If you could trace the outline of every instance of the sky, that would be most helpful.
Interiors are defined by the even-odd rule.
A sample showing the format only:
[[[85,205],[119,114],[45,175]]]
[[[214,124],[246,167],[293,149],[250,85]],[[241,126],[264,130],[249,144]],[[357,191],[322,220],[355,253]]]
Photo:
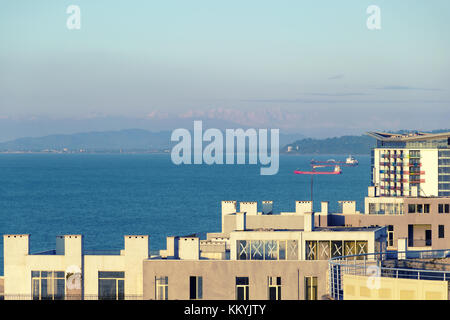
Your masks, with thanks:
[[[386,130],[409,129],[427,130],[447,128],[450,114],[450,1],[384,0],[320,0],[316,1],[286,0],[279,1],[255,0],[238,1],[184,0],[153,1],[95,0],[0,0],[0,141],[23,136],[130,128],[135,127],[162,130],[186,124],[186,119],[203,118],[252,127],[276,127],[289,132],[297,132],[310,136],[326,136],[363,133],[368,130]],[[65,24],[69,16],[66,12],[69,5],[78,5],[81,13],[81,29],[69,30]],[[369,30],[366,23],[370,15],[366,11],[371,4],[380,7],[380,30]]]

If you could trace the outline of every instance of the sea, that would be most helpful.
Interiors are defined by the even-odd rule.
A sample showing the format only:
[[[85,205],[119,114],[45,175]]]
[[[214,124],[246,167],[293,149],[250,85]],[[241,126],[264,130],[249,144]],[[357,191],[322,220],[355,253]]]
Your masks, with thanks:
[[[343,162],[347,156],[337,155],[280,155],[279,174],[269,176],[260,175],[260,165],[243,164],[239,165],[173,165],[169,154],[0,154],[0,234],[30,234],[30,253],[54,249],[56,236],[66,234],[82,234],[84,238],[84,249],[119,250],[124,246],[124,235],[150,235],[150,250],[154,251],[165,248],[167,236],[212,232],[221,232],[221,200],[257,201],[260,210],[261,200],[274,200],[274,212],[295,211],[295,200],[311,200],[311,176],[293,174],[296,169],[311,171],[310,159],[321,160],[335,159]],[[363,211],[364,201],[370,181],[370,155],[355,156],[360,164],[354,167],[342,167],[342,175],[315,175],[313,182],[314,210],[320,210],[320,201],[329,201],[329,210],[338,211],[338,200],[357,200],[357,210]],[[3,235],[0,239],[0,275],[3,275]],[[330,167],[323,170],[334,170]]]

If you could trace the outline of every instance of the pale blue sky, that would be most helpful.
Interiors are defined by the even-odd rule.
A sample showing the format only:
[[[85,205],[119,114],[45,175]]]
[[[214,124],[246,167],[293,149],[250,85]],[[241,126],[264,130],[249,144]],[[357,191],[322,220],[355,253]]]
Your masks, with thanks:
[[[28,117],[81,118],[95,115],[140,118],[153,111],[179,114],[191,110],[206,110],[210,108],[222,108],[234,110],[253,110],[277,108],[293,113],[317,115],[308,120],[308,125],[327,128],[335,120],[341,127],[373,124],[381,128],[403,128],[415,126],[419,128],[442,128],[448,121],[450,101],[449,87],[450,81],[450,1],[382,0],[308,1],[222,0],[156,1],[70,0],[0,0],[0,119]],[[81,30],[67,30],[66,25],[66,9],[71,3],[81,7]],[[381,30],[368,30],[366,8],[373,4],[381,8]],[[380,112],[392,112],[396,121],[379,117]],[[423,108],[430,114],[423,118]],[[348,122],[348,114],[353,116],[352,123]]]

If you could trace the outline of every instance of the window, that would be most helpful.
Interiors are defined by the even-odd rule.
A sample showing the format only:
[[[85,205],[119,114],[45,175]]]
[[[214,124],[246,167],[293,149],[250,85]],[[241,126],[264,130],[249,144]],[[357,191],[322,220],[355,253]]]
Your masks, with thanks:
[[[63,300],[65,297],[65,271],[31,271],[32,285],[32,290],[33,300]]]
[[[247,277],[236,277],[236,300],[249,300],[249,278]]]
[[[190,280],[190,295],[189,299],[193,300],[202,299],[202,277],[200,276],[191,276],[189,282]]]
[[[441,213],[450,213],[450,204],[439,204],[438,207],[438,212]]]
[[[430,213],[430,204],[424,204],[424,213]]]
[[[298,240],[237,240],[236,242],[237,256],[237,260],[298,260]]]
[[[388,239],[388,246],[392,247],[394,244],[394,226],[392,225],[388,225],[388,233],[387,231]]]
[[[167,276],[165,277],[159,277],[155,278],[155,289],[156,293],[155,294],[156,300],[168,300],[168,278]]]
[[[408,207],[408,213],[415,213],[416,211],[416,206],[413,204],[409,204]]]
[[[98,300],[124,300],[124,280],[125,276],[124,272],[112,271],[114,272],[108,271],[109,272],[103,271],[98,271]]]
[[[417,208],[416,212],[419,213],[423,213],[423,205],[421,204],[417,204]]]
[[[314,240],[312,241],[306,241],[306,247],[305,256],[306,260],[328,260],[335,257],[351,255],[360,255],[368,253],[368,241],[359,241],[351,240],[341,241],[319,240],[321,241]],[[363,255],[355,258],[358,259],[364,259]]]
[[[271,300],[281,300],[281,277],[268,277],[268,299]]]
[[[444,227],[444,225],[439,225],[438,228],[438,237],[441,238],[445,238]]]
[[[308,277],[305,277],[305,300],[317,300],[317,277],[313,277],[312,276]]]

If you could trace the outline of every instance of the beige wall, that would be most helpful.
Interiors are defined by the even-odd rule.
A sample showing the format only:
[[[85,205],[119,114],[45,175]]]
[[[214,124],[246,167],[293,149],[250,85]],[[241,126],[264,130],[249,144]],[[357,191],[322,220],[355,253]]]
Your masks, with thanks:
[[[52,255],[29,254],[29,235],[4,235],[4,292],[11,297],[20,296],[24,299],[31,298],[31,271],[64,271],[67,275],[74,267],[82,272],[84,292],[86,296],[96,296],[98,292],[98,271],[125,271],[125,295],[142,296],[143,288],[143,278],[142,261],[148,258],[149,241],[148,236],[124,236],[125,248],[119,255],[83,255],[82,235],[66,235],[57,237],[56,246],[56,254]],[[70,294],[66,289],[66,295]]]
[[[450,225],[450,214],[438,213],[438,204],[443,203],[450,203],[450,198],[403,198],[404,214],[400,215],[394,215],[382,214],[378,215],[374,214],[341,215],[345,220],[344,224],[351,226],[365,226],[378,225],[383,226],[390,225],[394,225],[394,244],[393,248],[396,248],[398,239],[401,238],[408,238],[408,225],[431,225],[432,235],[432,246],[423,249],[449,249]],[[430,213],[408,213],[408,204],[430,204]],[[438,236],[438,225],[444,225],[445,237],[440,239]],[[415,238],[418,239],[419,234],[414,234]]]
[[[121,255],[84,255],[84,294],[87,296],[98,294],[98,271],[121,271],[125,272],[125,295],[132,296],[141,296],[143,293],[143,278],[142,261],[148,258],[149,240],[148,236],[144,235],[134,236],[124,236],[125,244],[125,249],[121,251]]]
[[[82,235],[66,235],[57,237],[57,250],[64,250],[65,255],[29,255],[29,235],[4,235],[4,289],[5,295],[25,295],[31,297],[31,271],[66,271],[70,267],[77,266],[81,271],[82,263]]]
[[[379,283],[377,284],[366,276],[359,276],[347,274],[343,276],[344,296],[344,300],[448,300],[448,281],[419,280],[411,279],[400,279],[384,277],[378,277]]]
[[[206,260],[193,261],[181,260],[144,260],[144,299],[155,299],[155,277],[168,276],[168,300],[189,299],[189,276],[203,276],[203,300],[235,300],[235,276],[249,277],[249,295],[251,300],[268,300],[268,289],[267,285],[269,276],[282,276],[282,300],[301,300],[305,299],[304,276],[318,276],[318,299],[327,294],[327,279],[328,261],[254,261]]]

